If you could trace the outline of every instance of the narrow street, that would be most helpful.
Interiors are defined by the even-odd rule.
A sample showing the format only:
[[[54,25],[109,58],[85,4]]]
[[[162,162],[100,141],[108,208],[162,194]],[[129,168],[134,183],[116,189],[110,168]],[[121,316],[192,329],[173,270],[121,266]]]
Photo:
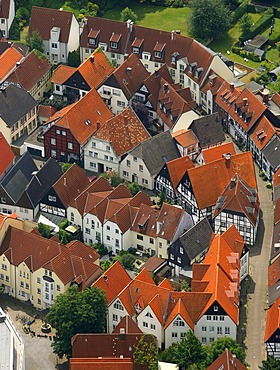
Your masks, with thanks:
[[[268,267],[270,254],[273,226],[273,212],[272,191],[266,188],[266,183],[258,175],[258,170],[255,166],[256,171],[261,209],[259,227],[255,246],[251,248],[250,255],[250,286],[248,290],[247,324],[245,344],[247,348],[247,355],[246,360],[250,366],[250,370],[259,370],[259,367],[266,356],[264,341],[265,327],[265,317],[267,305],[268,277]]]

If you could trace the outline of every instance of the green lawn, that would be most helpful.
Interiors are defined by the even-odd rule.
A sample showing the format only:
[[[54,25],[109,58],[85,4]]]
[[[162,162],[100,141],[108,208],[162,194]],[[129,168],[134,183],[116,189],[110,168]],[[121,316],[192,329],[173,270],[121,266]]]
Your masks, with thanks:
[[[190,13],[190,8],[186,7],[182,8],[169,8],[158,6],[149,5],[143,4],[135,4],[131,3],[129,6],[137,15],[138,19],[137,24],[145,27],[154,28],[167,31],[171,31],[175,29],[180,30],[182,35],[189,35],[187,27],[187,18]],[[102,16],[110,19],[120,20],[120,13],[123,7],[117,7],[108,11]]]

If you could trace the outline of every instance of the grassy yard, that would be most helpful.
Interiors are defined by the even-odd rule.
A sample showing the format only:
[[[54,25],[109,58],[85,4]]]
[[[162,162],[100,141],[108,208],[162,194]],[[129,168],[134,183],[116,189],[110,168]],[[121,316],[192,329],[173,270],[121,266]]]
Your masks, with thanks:
[[[170,31],[177,29],[181,30],[181,34],[187,36],[189,35],[187,27],[187,18],[190,13],[190,8],[187,7],[175,9],[176,8],[169,8],[157,6],[141,4],[134,4],[132,3],[128,6],[137,14],[138,20],[137,24],[141,26],[152,28],[156,28],[161,30]],[[107,11],[104,15],[105,18],[120,20],[120,13],[123,7],[117,7]]]

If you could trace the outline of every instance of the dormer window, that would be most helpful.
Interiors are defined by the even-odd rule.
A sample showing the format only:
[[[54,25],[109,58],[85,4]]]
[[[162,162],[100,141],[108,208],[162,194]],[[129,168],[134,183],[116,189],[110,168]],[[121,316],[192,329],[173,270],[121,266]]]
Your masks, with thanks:
[[[159,58],[159,60],[162,56],[162,53],[160,52],[155,52],[154,54],[155,58]]]
[[[96,39],[92,38],[89,38],[88,41],[89,45],[94,46],[96,45]]]
[[[195,72],[195,76],[196,78],[200,78],[200,77],[202,73],[203,69],[204,68],[201,67],[197,68]]]
[[[132,51],[134,52],[132,53],[139,54],[139,48],[137,47],[133,47]]]
[[[118,48],[118,44],[116,42],[112,42],[111,41],[110,46],[112,49],[117,49]]]
[[[110,48],[113,49],[118,49],[119,45],[119,43],[121,36],[120,34],[117,34],[113,32],[111,37],[110,40]]]
[[[97,46],[98,44],[98,38],[100,31],[98,30],[93,30],[91,29],[88,35],[88,44],[92,46]]]
[[[197,65],[197,64],[198,63],[194,62],[190,64],[189,67],[189,71],[193,74],[195,69]]]
[[[132,52],[136,54],[140,54],[140,49],[142,44],[144,40],[143,39],[139,39],[135,38],[132,44]]]
[[[163,51],[164,51],[165,44],[164,44],[157,42],[154,48],[154,56],[155,58],[162,59],[163,55]]]

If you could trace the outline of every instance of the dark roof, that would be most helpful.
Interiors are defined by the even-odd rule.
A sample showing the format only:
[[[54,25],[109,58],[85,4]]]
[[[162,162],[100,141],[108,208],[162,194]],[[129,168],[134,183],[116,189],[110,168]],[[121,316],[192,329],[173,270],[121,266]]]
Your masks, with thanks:
[[[278,136],[275,136],[273,140],[262,150],[263,154],[266,158],[274,170],[276,170],[280,164],[280,140]]]
[[[272,286],[268,288],[268,306],[269,306],[273,305],[276,300],[280,297],[280,282],[278,281]]]
[[[222,126],[218,117],[218,112],[210,115],[204,116],[194,120],[191,124],[189,128],[194,132],[199,141],[200,147],[203,148],[221,143],[225,141],[225,135]]]
[[[23,155],[16,163],[6,175],[1,182],[1,187],[3,187],[7,193],[15,203],[17,202],[25,190],[27,186],[32,178],[32,173],[38,170],[31,156],[27,150]]]
[[[36,107],[37,103],[33,98],[26,90],[19,88],[14,85],[9,85],[4,89],[0,91],[0,108],[1,116],[5,123],[10,127],[11,127],[35,107]]]
[[[28,208],[29,205],[31,205],[35,208],[44,195],[49,191],[52,186],[63,174],[63,172],[58,162],[54,158],[49,158],[47,162],[44,165],[39,171],[35,173],[27,187],[25,192],[19,200],[17,205],[23,207]]]
[[[176,145],[169,131],[166,131],[155,136],[147,140],[140,144],[134,149],[129,153],[132,155],[142,159],[151,175],[155,175],[161,170],[165,163],[172,160],[180,157],[180,154]]]
[[[183,234],[174,242],[174,246],[178,248],[182,247],[188,256],[191,261],[209,247],[212,236],[212,229],[209,222],[207,218],[204,218]]]
[[[59,41],[63,43],[67,43],[69,38],[72,21],[73,14],[72,12],[55,9],[46,8],[34,6],[32,8],[31,18],[29,28],[29,35],[32,35],[32,31],[38,31],[41,36],[43,40],[50,40],[51,36],[50,31],[55,27],[60,27],[60,32]]]

